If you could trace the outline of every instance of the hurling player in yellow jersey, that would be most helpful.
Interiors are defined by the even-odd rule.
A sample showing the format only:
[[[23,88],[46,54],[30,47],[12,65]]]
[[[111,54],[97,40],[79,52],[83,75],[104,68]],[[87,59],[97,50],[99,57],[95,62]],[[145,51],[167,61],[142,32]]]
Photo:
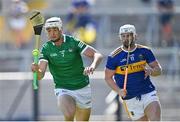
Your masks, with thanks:
[[[159,99],[156,93],[156,91],[155,87],[151,81],[150,76],[157,76],[161,74],[161,67],[151,50],[150,48],[137,44],[136,43],[136,30],[134,26],[134,25],[127,24],[122,26],[121,26],[119,30],[119,35],[120,39],[122,42],[122,46],[120,46],[111,53],[108,57],[106,65],[105,74],[105,79],[108,85],[115,91],[116,91],[123,100],[128,111],[128,114],[132,120],[139,121],[160,121],[161,119],[161,111]],[[127,79],[127,83],[125,88],[124,89],[124,84],[125,74],[126,70],[128,72]],[[147,69],[146,65],[150,66]]]
[[[64,115],[65,121],[73,121],[74,119],[77,121],[88,121],[90,116],[91,108],[91,90],[89,82],[89,78],[88,75],[93,73],[99,64],[103,57],[101,53],[100,53],[92,47],[71,36],[63,34],[62,25],[62,20],[58,17],[52,17],[47,19],[45,23],[45,29],[47,33],[49,40],[42,47],[40,56],[40,60],[38,65],[32,64],[32,71],[38,71],[38,79],[41,80],[45,73],[48,64],[50,72],[53,77],[55,88],[55,94],[57,97],[57,102],[58,106]],[[90,66],[84,67],[81,55],[82,54],[93,60]]]

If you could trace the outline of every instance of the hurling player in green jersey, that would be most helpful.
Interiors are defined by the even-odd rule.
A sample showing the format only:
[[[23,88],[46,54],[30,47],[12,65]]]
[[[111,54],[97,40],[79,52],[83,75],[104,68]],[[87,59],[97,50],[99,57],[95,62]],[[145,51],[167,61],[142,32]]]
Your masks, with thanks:
[[[92,47],[71,36],[63,34],[62,25],[62,20],[58,17],[52,17],[47,19],[45,23],[45,29],[48,35],[49,41],[45,43],[42,47],[38,66],[33,63],[31,67],[33,72],[36,71],[38,72],[38,80],[42,79],[45,73],[48,64],[50,72],[53,77],[55,87],[54,92],[57,97],[57,101],[58,107],[62,112],[66,121],[72,121],[76,118],[76,121],[88,121],[90,116],[91,110],[91,90],[89,82],[89,78],[88,75],[92,74],[102,60],[103,55]],[[92,63],[88,66],[84,68],[81,55],[82,54],[92,59]]]

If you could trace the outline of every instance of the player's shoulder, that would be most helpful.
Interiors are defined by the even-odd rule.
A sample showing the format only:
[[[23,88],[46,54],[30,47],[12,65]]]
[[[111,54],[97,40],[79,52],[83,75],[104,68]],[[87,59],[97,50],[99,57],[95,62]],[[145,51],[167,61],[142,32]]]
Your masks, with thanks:
[[[65,41],[65,42],[72,43],[77,42],[79,40],[75,37],[70,35],[65,35],[64,33]]]
[[[65,34],[62,35],[64,36],[66,40],[76,40],[77,38],[71,35]]]
[[[74,39],[74,37],[70,35],[64,34],[62,35],[67,39]]]
[[[123,48],[119,47],[117,48],[111,52],[109,56],[114,57],[122,51],[122,49]]]
[[[45,42],[43,46],[47,46],[46,47],[54,44],[53,43],[52,41],[47,41],[46,44]]]
[[[85,45],[87,45],[85,43],[81,41],[77,38],[73,36],[69,35],[66,35],[66,40],[64,41],[68,43],[68,45],[73,46],[77,46],[81,48]]]
[[[151,50],[151,48],[147,46],[139,44],[135,44],[138,46],[136,47],[140,49]]]
[[[53,42],[52,41],[48,41],[46,42],[42,45],[43,50],[44,49],[47,49],[52,46],[53,46]]]

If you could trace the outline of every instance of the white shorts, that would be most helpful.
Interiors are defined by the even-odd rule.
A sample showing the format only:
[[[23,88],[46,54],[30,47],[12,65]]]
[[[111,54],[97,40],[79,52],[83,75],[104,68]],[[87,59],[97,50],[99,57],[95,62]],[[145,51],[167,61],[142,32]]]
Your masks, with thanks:
[[[91,89],[90,85],[88,85],[83,88],[76,90],[70,90],[58,88],[59,89],[54,89],[55,94],[59,100],[59,97],[65,94],[66,95],[72,96],[76,102],[76,105],[81,108],[91,108],[92,104],[91,95]]]
[[[159,99],[156,93],[156,91],[152,91],[152,92],[142,95],[141,96],[141,100],[138,100],[136,97],[128,100],[125,100],[126,104],[128,108],[128,110],[131,114],[131,119],[133,120],[137,120],[144,116],[145,115],[144,112],[145,108],[151,103],[154,101],[158,101],[159,103]]]

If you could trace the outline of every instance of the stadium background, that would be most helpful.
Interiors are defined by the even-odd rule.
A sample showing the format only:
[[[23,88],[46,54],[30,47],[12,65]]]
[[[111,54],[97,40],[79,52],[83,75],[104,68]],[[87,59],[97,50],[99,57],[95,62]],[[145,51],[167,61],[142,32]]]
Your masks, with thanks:
[[[175,13],[173,23],[174,38],[176,41],[176,45],[169,47],[163,47],[159,45],[160,39],[160,31],[158,19],[158,12],[156,6],[156,0],[151,0],[151,4],[145,4],[140,0],[96,0],[90,11],[98,24],[97,38],[93,46],[102,52],[105,56],[103,61],[97,70],[97,74],[93,75],[91,79],[93,99],[93,104],[91,120],[116,120],[116,116],[115,112],[116,104],[115,102],[107,103],[105,100],[110,91],[110,90],[103,79],[103,74],[102,72],[104,68],[106,57],[109,53],[119,45],[118,36],[118,28],[123,24],[130,23],[135,25],[138,33],[138,42],[151,47],[162,66],[163,70],[162,76],[153,79],[153,83],[157,85],[158,93],[162,106],[162,120],[167,121],[175,120],[176,121],[180,120],[180,117],[178,113],[180,113],[180,97],[178,97],[180,90],[179,81],[180,83],[180,50],[179,52],[180,44],[180,34],[179,36],[180,28],[179,22],[180,16],[180,0],[175,0]],[[10,3],[10,0],[1,0],[0,6],[0,114],[0,120],[36,120],[38,115],[38,120],[63,120],[62,114],[56,106],[56,99],[53,90],[53,81],[48,77],[40,82],[39,97],[37,105],[37,99],[34,100],[35,96],[31,86],[31,74],[27,74],[30,70],[30,66],[32,62],[31,52],[33,48],[34,35],[30,36],[29,41],[24,49],[15,47],[7,26],[7,8]],[[71,2],[70,0],[26,0],[31,10],[34,9],[40,9],[46,18],[53,16],[60,16],[64,20]],[[128,120],[127,116],[122,107],[120,116],[122,120]],[[33,34],[31,26],[27,28],[27,34]],[[43,31],[42,36],[42,43],[45,41],[46,35]],[[85,61],[87,65],[90,62]]]

